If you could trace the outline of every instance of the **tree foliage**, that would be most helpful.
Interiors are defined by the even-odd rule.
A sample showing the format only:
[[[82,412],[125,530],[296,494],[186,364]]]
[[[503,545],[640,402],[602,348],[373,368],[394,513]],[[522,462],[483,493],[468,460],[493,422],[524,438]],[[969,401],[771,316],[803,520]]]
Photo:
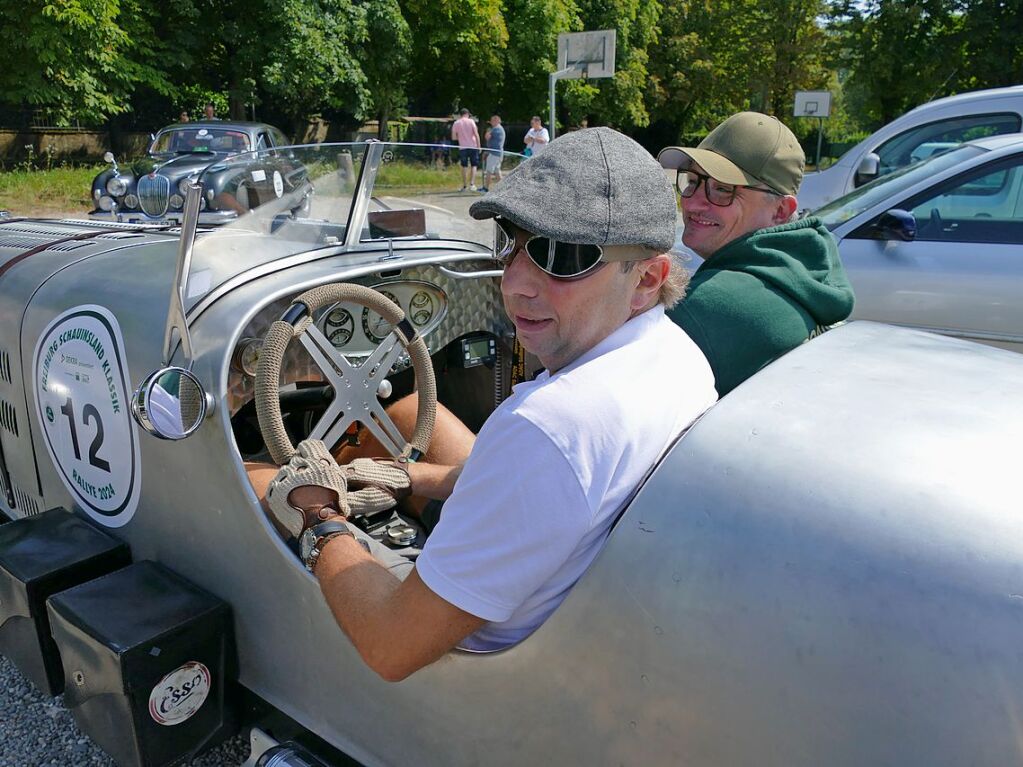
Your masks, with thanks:
[[[878,125],[927,100],[959,91],[1023,83],[1023,0],[216,0],[0,0],[0,41],[8,57],[0,72],[0,108],[44,110],[57,124],[96,123],[134,110],[170,119],[180,107],[196,112],[207,99],[228,106],[232,117],[244,117],[250,105],[278,119],[299,122],[318,113],[344,122],[406,114],[447,115],[463,105],[483,118],[495,110],[512,122],[546,112],[549,73],[556,69],[557,36],[563,32],[614,28],[617,38],[617,72],[612,79],[559,82],[559,119],[564,127],[586,119],[665,140],[703,133],[729,114],[752,107],[789,120],[795,90],[826,88],[835,93],[836,112],[828,131],[850,134]]]

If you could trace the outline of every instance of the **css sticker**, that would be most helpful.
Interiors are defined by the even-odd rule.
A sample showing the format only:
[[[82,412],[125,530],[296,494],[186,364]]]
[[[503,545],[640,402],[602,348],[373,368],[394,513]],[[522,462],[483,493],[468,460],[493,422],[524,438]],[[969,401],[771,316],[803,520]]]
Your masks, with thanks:
[[[149,697],[149,712],[154,721],[161,725],[172,726],[187,720],[199,710],[209,695],[211,684],[210,672],[204,664],[193,661],[184,664],[167,675],[154,687]]]
[[[129,377],[121,332],[115,317],[105,308],[94,304],[71,308],[52,321],[38,340],[34,355],[34,390],[39,418],[49,454],[64,484],[83,510],[96,521],[108,527],[121,527],[132,518],[138,503],[141,485],[139,445],[129,412]]]

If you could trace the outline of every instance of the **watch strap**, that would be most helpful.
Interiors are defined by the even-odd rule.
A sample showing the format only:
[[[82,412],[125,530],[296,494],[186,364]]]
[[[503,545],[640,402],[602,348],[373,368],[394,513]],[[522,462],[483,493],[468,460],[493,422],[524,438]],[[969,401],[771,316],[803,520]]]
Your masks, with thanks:
[[[303,559],[304,565],[310,572],[314,572],[316,564],[323,549],[327,542],[337,536],[347,535],[357,539],[354,531],[342,518],[334,518],[317,524],[309,528],[304,534],[312,538],[312,543]]]

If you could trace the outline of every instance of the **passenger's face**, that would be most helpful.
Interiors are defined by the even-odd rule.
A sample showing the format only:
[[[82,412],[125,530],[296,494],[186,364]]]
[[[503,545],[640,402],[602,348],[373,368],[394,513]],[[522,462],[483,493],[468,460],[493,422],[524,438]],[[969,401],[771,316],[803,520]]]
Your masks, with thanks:
[[[546,274],[533,263],[521,248],[505,268],[501,288],[506,310],[516,327],[518,338],[526,350],[537,356],[546,368],[553,373],[569,364],[604,339],[631,317],[637,297],[637,286],[644,272],[642,265],[625,274],[616,263],[607,264],[588,276],[572,281],[558,280]]]
[[[534,120],[531,120],[531,127],[534,129],[539,129],[542,125],[541,121],[536,119],[532,119]]]
[[[730,242],[753,231],[780,223],[776,218],[779,214],[779,197],[739,187],[730,206],[724,207],[711,204],[706,197],[705,185],[701,183],[692,197],[681,199],[684,226],[683,243],[703,258],[707,258]],[[693,163],[690,168],[697,173],[706,174],[702,167]]]

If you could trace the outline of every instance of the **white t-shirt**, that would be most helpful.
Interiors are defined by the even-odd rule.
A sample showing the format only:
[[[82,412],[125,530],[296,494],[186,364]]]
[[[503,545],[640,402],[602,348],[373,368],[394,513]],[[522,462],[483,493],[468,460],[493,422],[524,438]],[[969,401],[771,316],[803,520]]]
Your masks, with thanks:
[[[547,128],[533,129],[532,128],[527,131],[525,138],[542,138],[544,143],[534,143],[526,146],[531,146],[532,154],[535,155],[544,150],[547,146],[550,140]]]
[[[460,644],[467,649],[488,650],[510,645],[530,634],[550,615],[596,556],[618,511],[655,462],[678,435],[717,399],[712,371],[698,346],[657,307],[632,319],[570,365],[551,376],[544,372],[534,381],[520,383],[483,426],[450,498],[415,567],[430,590],[463,610],[490,622]]]

